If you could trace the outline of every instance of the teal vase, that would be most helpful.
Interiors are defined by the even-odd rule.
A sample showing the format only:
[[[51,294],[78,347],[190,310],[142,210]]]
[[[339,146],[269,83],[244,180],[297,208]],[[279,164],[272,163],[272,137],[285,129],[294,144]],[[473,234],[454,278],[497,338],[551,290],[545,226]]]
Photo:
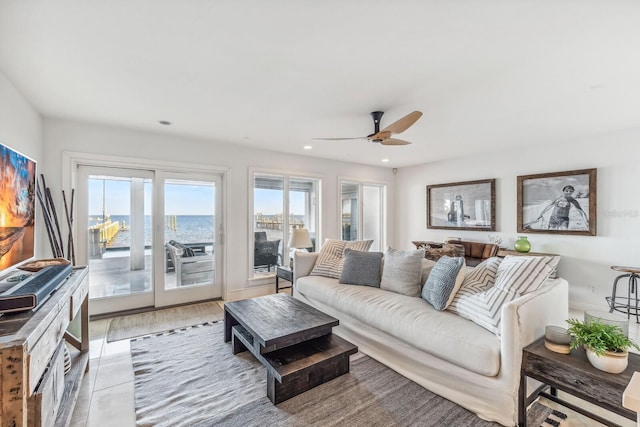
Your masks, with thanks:
[[[519,236],[515,243],[514,247],[517,252],[526,253],[530,251],[531,247],[531,245],[526,236]]]

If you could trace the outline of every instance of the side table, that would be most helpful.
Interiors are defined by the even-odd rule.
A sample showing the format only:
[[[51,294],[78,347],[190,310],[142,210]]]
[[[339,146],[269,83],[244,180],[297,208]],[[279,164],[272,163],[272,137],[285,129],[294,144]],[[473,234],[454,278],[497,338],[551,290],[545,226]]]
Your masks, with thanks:
[[[275,278],[276,293],[283,289],[293,289],[293,272],[291,268],[284,266],[277,266],[276,271],[276,280]],[[279,286],[279,278],[290,282],[290,286],[285,286],[283,287]]]
[[[623,394],[634,372],[640,370],[640,355],[633,353],[629,353],[629,364],[626,370],[619,374],[610,374],[594,368],[587,359],[584,348],[573,349],[569,355],[556,353],[545,348],[543,337],[523,349],[520,385],[518,399],[518,425],[522,427],[526,426],[526,407],[540,395],[608,426],[618,426],[611,421],[561,399],[557,395],[556,389],[567,393],[612,412],[635,421],[636,413],[622,406]],[[527,398],[526,386],[527,376],[544,383]],[[543,391],[548,385],[550,393]]]

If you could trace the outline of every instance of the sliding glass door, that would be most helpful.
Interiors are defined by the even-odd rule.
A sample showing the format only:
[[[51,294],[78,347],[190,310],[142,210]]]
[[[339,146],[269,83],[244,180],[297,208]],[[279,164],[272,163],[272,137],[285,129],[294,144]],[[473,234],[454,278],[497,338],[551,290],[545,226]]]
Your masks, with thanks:
[[[222,297],[220,274],[220,249],[216,237],[216,231],[220,217],[215,207],[220,205],[219,179],[213,175],[192,174],[158,173],[158,180],[161,184],[161,192],[158,202],[163,213],[162,217],[158,217],[158,225],[162,227],[162,239],[166,254],[157,264],[163,268],[160,274],[164,276],[163,286],[156,289],[156,306],[170,305],[190,301]]]
[[[90,294],[92,314],[120,311],[153,305],[152,244],[151,224],[153,220],[152,201],[153,171],[95,167],[80,167],[78,185],[79,201],[88,201],[78,204],[78,230],[85,230],[78,235],[78,253],[86,258],[89,269]]]
[[[111,313],[145,307],[160,307],[222,297],[221,274],[221,246],[217,237],[221,228],[221,180],[220,175],[167,172],[156,170],[142,170],[95,166],[78,166],[78,193],[77,224],[78,262],[89,265],[91,314]]]

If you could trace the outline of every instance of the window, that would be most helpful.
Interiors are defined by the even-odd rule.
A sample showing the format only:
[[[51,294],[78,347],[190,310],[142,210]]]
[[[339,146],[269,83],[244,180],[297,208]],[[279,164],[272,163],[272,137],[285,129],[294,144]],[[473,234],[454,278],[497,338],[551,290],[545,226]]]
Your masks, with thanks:
[[[371,250],[376,251],[381,251],[385,243],[385,238],[384,227],[385,223],[384,216],[385,186],[378,184],[367,184],[343,181],[341,184],[341,206],[342,228],[341,233],[342,239],[347,241],[356,240],[373,240]]]
[[[318,233],[319,215],[319,204],[317,203],[320,181],[315,178],[258,173],[253,176],[254,187],[253,206],[253,277],[259,277],[263,275],[273,273],[278,265],[288,265],[290,256],[287,245],[291,227],[308,229],[314,245],[308,250],[315,250],[315,240]]]

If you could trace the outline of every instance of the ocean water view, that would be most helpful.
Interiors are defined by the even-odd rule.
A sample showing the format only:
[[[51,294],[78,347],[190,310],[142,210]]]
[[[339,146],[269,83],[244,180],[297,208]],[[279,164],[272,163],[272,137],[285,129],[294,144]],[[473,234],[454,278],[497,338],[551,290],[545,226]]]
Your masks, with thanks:
[[[168,216],[165,222],[165,241],[173,240],[183,243],[197,243],[214,242],[215,238],[214,233],[215,215],[178,215],[176,216]],[[130,248],[130,215],[111,215],[109,217],[112,222],[120,222],[120,230],[107,245],[107,248]],[[144,220],[144,226],[145,246],[151,245],[151,215],[145,215]],[[89,227],[102,223],[104,218],[100,215],[92,215],[89,220]]]
[[[181,243],[213,243],[215,239],[214,227],[215,223],[215,215],[175,215],[166,217],[165,222],[164,237],[165,241],[175,240]],[[107,244],[108,249],[130,248],[130,215],[109,215],[105,218],[113,223],[119,222],[121,228]],[[256,220],[253,229],[266,232],[268,240],[283,239],[283,229],[277,228],[277,219],[282,216],[276,215],[261,215],[261,218],[268,220],[266,225]],[[145,246],[151,246],[151,215],[144,215],[144,226]],[[105,219],[100,215],[90,215],[88,226],[91,227],[103,223]],[[302,224],[304,216],[296,214],[294,223]],[[274,223],[268,223],[271,218]]]

